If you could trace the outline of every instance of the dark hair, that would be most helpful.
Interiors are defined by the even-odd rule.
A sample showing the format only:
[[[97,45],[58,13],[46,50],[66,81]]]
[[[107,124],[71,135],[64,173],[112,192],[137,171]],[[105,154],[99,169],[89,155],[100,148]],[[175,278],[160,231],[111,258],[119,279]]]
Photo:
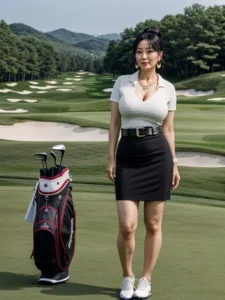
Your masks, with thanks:
[[[140,34],[137,37],[133,44],[133,54],[135,55],[139,43],[143,40],[148,40],[152,49],[158,52],[163,51],[163,45],[159,28],[153,26],[149,28],[147,28]]]

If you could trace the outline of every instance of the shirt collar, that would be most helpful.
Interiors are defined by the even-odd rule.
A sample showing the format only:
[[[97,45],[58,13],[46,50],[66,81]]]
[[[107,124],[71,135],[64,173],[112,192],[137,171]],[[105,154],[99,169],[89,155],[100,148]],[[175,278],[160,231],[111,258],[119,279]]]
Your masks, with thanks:
[[[138,71],[134,73],[129,76],[129,81],[135,84],[137,83],[138,79],[139,71]],[[166,87],[164,79],[157,73],[159,79],[158,82],[158,87]]]

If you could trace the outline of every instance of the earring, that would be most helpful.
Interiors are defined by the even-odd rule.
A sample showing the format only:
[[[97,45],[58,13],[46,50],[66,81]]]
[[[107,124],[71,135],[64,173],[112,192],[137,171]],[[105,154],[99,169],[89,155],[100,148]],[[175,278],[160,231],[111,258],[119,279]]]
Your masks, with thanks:
[[[160,69],[161,67],[161,62],[159,60],[157,63],[157,68]]]
[[[135,65],[136,70],[137,69],[139,69],[139,67],[137,63]]]

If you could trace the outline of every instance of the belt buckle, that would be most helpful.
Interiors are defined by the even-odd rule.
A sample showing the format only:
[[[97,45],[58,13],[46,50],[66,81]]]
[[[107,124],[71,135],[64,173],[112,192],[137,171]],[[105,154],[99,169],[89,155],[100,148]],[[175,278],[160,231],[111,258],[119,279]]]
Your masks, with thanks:
[[[147,135],[144,134],[140,134],[139,131],[141,129],[145,129],[142,127],[138,127],[140,128],[136,128],[136,136],[139,137],[144,137]]]

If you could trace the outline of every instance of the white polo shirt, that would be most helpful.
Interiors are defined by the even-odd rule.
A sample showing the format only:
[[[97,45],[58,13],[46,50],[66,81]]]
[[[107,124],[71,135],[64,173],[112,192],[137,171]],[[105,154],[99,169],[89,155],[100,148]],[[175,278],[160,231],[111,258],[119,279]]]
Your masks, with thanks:
[[[124,75],[119,77],[116,81],[113,88],[111,95],[110,100],[118,103],[119,111],[121,115],[121,128],[130,128],[145,127],[152,126],[161,125],[163,121],[166,117],[168,113],[168,111],[172,111],[176,110],[176,94],[174,86],[169,82],[165,80],[158,74],[159,77],[157,91],[149,98],[144,101],[140,98],[136,92],[136,85],[138,81],[138,77],[139,71],[138,71],[131,75]]]

